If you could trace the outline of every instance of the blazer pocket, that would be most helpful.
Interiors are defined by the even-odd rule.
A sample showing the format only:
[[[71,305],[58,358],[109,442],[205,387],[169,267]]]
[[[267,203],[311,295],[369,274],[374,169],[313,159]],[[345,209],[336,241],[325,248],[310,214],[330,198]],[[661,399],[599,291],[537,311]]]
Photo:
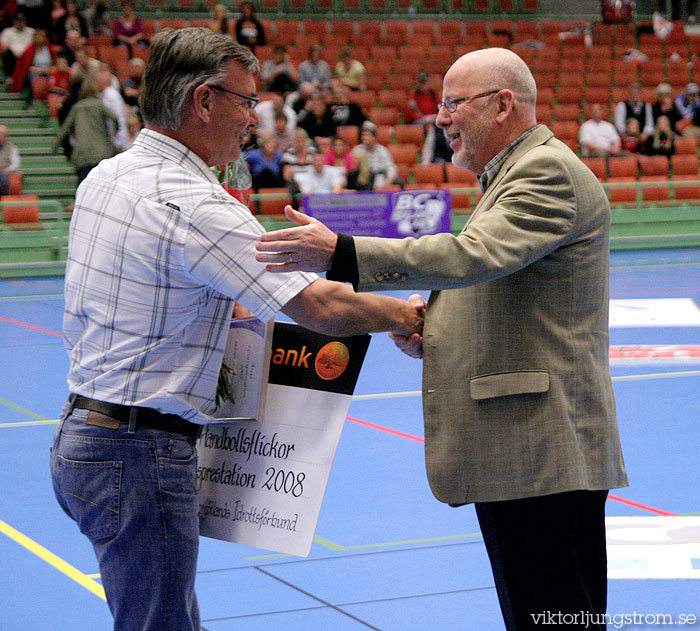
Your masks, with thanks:
[[[530,393],[542,393],[549,390],[549,372],[545,370],[522,370],[524,371],[501,372],[475,376],[470,379],[470,394],[472,399],[478,400],[510,395]]]

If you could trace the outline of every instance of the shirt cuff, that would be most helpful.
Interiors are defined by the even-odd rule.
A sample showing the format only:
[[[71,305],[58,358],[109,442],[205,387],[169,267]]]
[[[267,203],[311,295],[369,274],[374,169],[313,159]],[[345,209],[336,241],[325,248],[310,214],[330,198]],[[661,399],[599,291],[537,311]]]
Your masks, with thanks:
[[[337,233],[337,243],[331,267],[326,274],[326,279],[343,282],[351,282],[356,291],[359,283],[359,273],[355,246],[353,236]]]

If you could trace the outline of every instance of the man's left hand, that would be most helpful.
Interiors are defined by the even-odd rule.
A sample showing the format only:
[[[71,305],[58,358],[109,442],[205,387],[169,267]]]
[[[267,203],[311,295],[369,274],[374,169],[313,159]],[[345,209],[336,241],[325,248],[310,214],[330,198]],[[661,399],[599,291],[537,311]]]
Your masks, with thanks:
[[[288,219],[296,223],[298,227],[283,229],[262,234],[256,246],[257,251],[256,261],[267,263],[266,269],[271,272],[307,271],[312,272],[324,272],[330,270],[337,242],[337,235],[317,220],[303,213],[294,210],[291,206],[287,205],[285,209],[285,214]]]

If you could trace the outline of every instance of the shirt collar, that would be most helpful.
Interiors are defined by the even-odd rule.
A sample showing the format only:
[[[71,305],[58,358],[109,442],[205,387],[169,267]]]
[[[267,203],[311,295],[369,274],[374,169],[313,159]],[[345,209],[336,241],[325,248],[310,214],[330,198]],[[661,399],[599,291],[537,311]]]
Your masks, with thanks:
[[[485,192],[495,176],[508,158],[522,142],[532,134],[536,130],[542,125],[536,125],[525,132],[499,153],[487,163],[482,174],[478,179],[482,192]]]
[[[193,152],[176,140],[165,135],[150,129],[142,129],[134,141],[133,146],[146,151],[152,152],[163,158],[170,160],[214,183],[219,184],[218,180],[212,171],[199,156]]]

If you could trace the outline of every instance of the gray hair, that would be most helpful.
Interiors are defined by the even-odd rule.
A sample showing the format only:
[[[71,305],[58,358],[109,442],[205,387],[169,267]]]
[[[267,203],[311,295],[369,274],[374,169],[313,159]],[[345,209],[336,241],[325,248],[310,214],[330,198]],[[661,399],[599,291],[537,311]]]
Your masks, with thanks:
[[[219,85],[225,81],[225,65],[232,61],[237,62],[250,73],[258,72],[259,61],[249,50],[228,38],[203,27],[178,29],[166,29],[158,33],[152,40],[150,57],[146,66],[140,102],[143,120],[159,128],[175,130],[182,126],[188,104],[196,88],[201,85]]]

